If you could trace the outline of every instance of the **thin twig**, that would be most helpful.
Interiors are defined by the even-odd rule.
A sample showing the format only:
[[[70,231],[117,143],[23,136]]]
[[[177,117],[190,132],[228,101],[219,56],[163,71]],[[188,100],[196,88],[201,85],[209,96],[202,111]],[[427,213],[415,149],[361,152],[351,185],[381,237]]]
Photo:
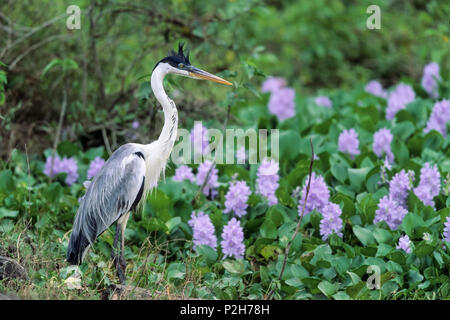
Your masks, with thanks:
[[[67,100],[66,88],[64,86],[63,91],[63,98],[61,111],[59,121],[55,138],[53,148],[53,155],[51,160],[50,173],[50,177],[54,176],[53,175],[54,160],[55,158],[57,146],[58,145],[62,127],[65,115],[66,110]]]
[[[309,170],[309,176],[305,197],[305,199],[303,203],[302,210],[300,217],[297,224],[296,229],[286,248],[285,249],[285,254],[282,267],[279,276],[279,280],[281,280],[284,273],[287,262],[288,257],[291,246],[297,235],[300,229],[300,228],[306,205],[308,196],[309,194],[311,181],[313,164],[314,160],[314,151],[311,137],[310,139],[311,151],[311,158]],[[270,300],[274,293],[274,289],[268,294],[268,300],[269,298]]]

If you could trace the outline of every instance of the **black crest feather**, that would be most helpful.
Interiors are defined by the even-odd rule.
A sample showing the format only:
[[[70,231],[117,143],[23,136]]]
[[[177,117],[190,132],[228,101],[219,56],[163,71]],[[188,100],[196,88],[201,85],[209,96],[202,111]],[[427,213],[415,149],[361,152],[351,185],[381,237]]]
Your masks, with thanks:
[[[183,42],[179,42],[178,47],[178,52],[177,52],[173,50],[170,51],[168,56],[161,60],[156,64],[155,68],[157,67],[159,63],[167,63],[176,68],[178,68],[179,64],[181,63],[186,66],[190,66],[189,53],[187,50],[185,54],[184,44]]]

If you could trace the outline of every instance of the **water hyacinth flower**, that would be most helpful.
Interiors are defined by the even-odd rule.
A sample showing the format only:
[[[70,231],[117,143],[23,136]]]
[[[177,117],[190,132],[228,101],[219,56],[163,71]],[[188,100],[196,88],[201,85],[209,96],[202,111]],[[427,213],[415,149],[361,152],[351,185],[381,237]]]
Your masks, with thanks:
[[[380,82],[376,80],[373,80],[368,83],[367,83],[365,87],[365,91],[371,94],[382,98],[387,99],[388,95],[387,93],[382,86]]]
[[[279,183],[278,184],[279,177],[278,173],[279,169],[279,165],[276,161],[272,160],[264,159],[262,163],[259,167],[257,172],[256,187],[256,191],[260,194],[268,199],[268,203],[270,206],[274,205],[278,203],[278,199],[275,195],[275,191],[278,189]]]
[[[221,245],[224,255],[224,259],[228,257],[234,257],[237,259],[243,259],[245,251],[245,246],[243,242],[244,238],[244,233],[239,221],[234,217],[233,217],[223,229]]]
[[[132,128],[136,129],[139,128],[140,124],[139,121],[136,120],[132,122]]]
[[[406,84],[400,83],[390,94],[388,100],[388,106],[386,112],[386,120],[392,120],[395,116],[397,112],[407,107],[406,105],[414,101],[415,97],[415,93],[412,88],[412,87]]]
[[[393,139],[393,136],[389,129],[385,128],[383,128],[374,133],[373,140],[374,140],[373,145],[373,150],[376,155],[380,158],[384,155],[386,156],[388,161],[391,163],[394,161],[394,156],[391,150],[391,143]]]
[[[90,164],[87,173],[87,179],[91,179],[98,174],[98,173],[104,165],[105,164],[105,160],[100,157],[96,157]]]
[[[262,92],[267,93],[265,92],[270,92],[272,93],[286,86],[286,81],[284,78],[278,77],[268,77],[263,83],[261,89]]]
[[[443,236],[444,234],[444,240],[450,243],[450,215],[448,216],[447,217],[446,222],[444,224],[444,231]]]
[[[218,169],[214,166],[210,173],[210,174],[203,190],[201,191],[207,196],[211,196],[213,199],[217,193],[216,189],[219,185],[218,180]],[[206,179],[208,172],[213,164],[210,160],[206,160],[201,164],[199,165],[196,180],[197,185],[202,186]]]
[[[411,251],[412,251],[410,246],[411,242],[408,235],[403,235],[405,236],[401,236],[399,239],[398,245],[396,247],[397,249],[405,251],[407,253],[411,253]]]
[[[385,221],[388,225],[391,230],[396,230],[401,224],[405,215],[406,215],[408,211],[394,200],[388,195],[386,195],[382,198],[381,198],[378,204],[378,208],[375,214],[374,223],[377,223],[381,221]]]
[[[292,88],[280,88],[280,89],[273,91],[270,97],[268,104],[269,112],[277,116],[277,118],[281,121],[295,116],[295,90]]]
[[[247,203],[248,199],[251,194],[251,190],[247,185],[245,181],[237,181],[231,183],[228,191],[225,197],[225,208],[224,213],[234,212],[235,216],[241,217],[247,213],[246,210],[248,206]]]
[[[429,94],[431,98],[435,99],[439,97],[438,90],[438,83],[441,79],[441,78],[439,74],[439,69],[440,69],[438,64],[434,62],[431,62],[424,67],[423,76],[421,82],[421,84],[425,91]]]
[[[426,205],[432,206],[434,209],[434,203],[433,198],[440,194],[441,186],[441,179],[437,166],[432,166],[431,167],[429,163],[425,163],[424,167],[421,169],[420,182],[418,186],[414,190],[415,195]]]
[[[65,173],[67,174],[65,182],[69,186],[73,184],[77,181],[78,177],[78,166],[76,160],[72,158],[68,158],[64,157],[62,160],[58,155],[53,156],[49,156],[46,161],[45,167],[43,173],[52,178],[61,173]]]
[[[207,128],[203,126],[201,121],[195,121],[194,126],[191,131],[190,137],[193,144],[194,152],[195,153],[200,154],[204,154],[206,153],[209,142],[208,136],[207,133]]]
[[[189,167],[185,165],[182,165],[175,170],[175,175],[173,176],[173,180],[176,181],[180,182],[184,180],[188,180],[194,183],[195,182],[195,178],[193,173],[192,168]]]
[[[322,213],[323,208],[329,203],[330,192],[327,186],[323,177],[319,175],[316,175],[313,171],[311,178],[311,183],[309,192],[305,207],[305,211],[304,214],[308,214],[315,209]],[[302,196],[299,202],[298,209],[299,215],[303,214],[302,213],[303,205],[305,200],[307,187],[309,178],[309,175],[305,181],[301,194]]]
[[[352,128],[349,130],[345,130],[339,135],[338,142],[338,147],[341,152],[350,154],[351,157],[354,158],[354,156],[360,154],[359,147],[358,133]]]
[[[389,196],[401,206],[406,209],[407,207],[407,203],[408,191],[412,189],[412,182],[414,178],[414,172],[409,170],[407,174],[403,168],[401,171],[394,175],[389,183]]]
[[[197,213],[193,212],[192,211],[191,218],[187,223],[192,227],[193,231],[193,235],[194,249],[199,245],[207,245],[215,250],[217,246],[217,239],[215,234],[215,230],[210,218],[208,215],[201,211]]]
[[[314,99],[314,102],[318,105],[329,108],[332,108],[332,102],[328,96],[319,96]]]
[[[434,106],[426,127],[424,130],[425,134],[432,130],[436,130],[436,131],[440,132],[445,139],[447,135],[446,126],[449,121],[450,123],[450,100],[443,100],[439,102],[436,102]]]
[[[330,235],[334,233],[338,235],[341,239],[343,235],[342,231],[343,225],[342,219],[340,218],[342,211],[339,205],[331,202],[324,206],[321,213],[323,217],[320,223],[320,234],[325,242]]]

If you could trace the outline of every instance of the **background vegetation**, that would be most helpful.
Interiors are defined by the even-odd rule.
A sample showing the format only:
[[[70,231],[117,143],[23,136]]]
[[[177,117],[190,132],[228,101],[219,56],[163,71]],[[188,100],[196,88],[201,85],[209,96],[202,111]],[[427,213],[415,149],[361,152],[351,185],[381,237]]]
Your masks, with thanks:
[[[433,242],[433,249],[407,256],[394,249],[400,233],[386,230],[376,237],[353,233],[355,226],[375,232],[372,221],[377,202],[386,192],[386,184],[374,185],[370,177],[380,170],[381,163],[371,151],[371,135],[385,124],[395,131],[402,148],[395,150],[399,169],[415,169],[417,178],[423,161],[437,162],[443,176],[449,172],[449,137],[425,137],[421,132],[434,104],[419,85],[424,65],[433,60],[440,64],[442,79],[441,96],[449,98],[450,49],[450,5],[445,1],[310,1],[196,0],[114,1],[25,1],[4,0],[0,8],[0,212],[0,255],[12,257],[25,266],[31,279],[24,282],[0,282],[0,291],[14,292],[26,298],[99,298],[103,289],[116,280],[109,258],[113,232],[104,233],[82,267],[83,281],[81,290],[68,290],[65,282],[71,271],[64,260],[67,242],[89,162],[97,156],[107,158],[109,153],[125,142],[147,143],[158,136],[163,119],[148,82],[153,66],[181,41],[188,43],[193,64],[234,82],[234,89],[169,76],[165,87],[179,108],[180,127],[191,128],[195,120],[202,120],[207,127],[221,128],[231,105],[230,126],[282,129],[279,204],[270,208],[256,195],[251,196],[249,213],[243,220],[247,252],[244,262],[226,261],[206,247],[192,252],[191,231],[186,223],[193,209],[204,209],[212,215],[216,230],[220,230],[226,221],[222,213],[224,195],[234,172],[253,186],[257,167],[220,166],[219,198],[213,202],[203,197],[199,203],[191,202],[199,188],[186,182],[176,184],[169,177],[149,200],[143,212],[132,217],[127,230],[127,272],[131,282],[141,287],[154,289],[161,298],[186,297],[211,298],[266,298],[272,289],[276,290],[275,298],[311,298],[444,298],[449,296],[448,244],[446,251]],[[337,237],[323,243],[318,234],[319,212],[305,220],[284,278],[277,280],[285,246],[280,235],[295,226],[297,217],[296,203],[290,196],[292,190],[301,185],[308,172],[311,136],[321,160],[315,162],[315,168],[324,175],[336,203],[343,203],[346,223],[345,243]],[[403,81],[412,84],[419,99],[391,125],[383,119],[386,102],[364,93],[364,86],[370,79],[379,79],[386,88]],[[259,91],[265,76],[283,76],[296,91],[296,117],[281,123],[267,111],[268,95]],[[437,238],[442,231],[442,223],[449,212],[447,195],[441,194],[435,210],[425,209],[416,198],[410,205],[410,214],[420,216],[403,229],[414,240],[421,241],[419,230],[427,230]],[[80,176],[78,183],[69,187],[62,176],[53,181],[43,174],[44,163],[52,148],[57,148],[59,154],[78,158]],[[361,155],[354,160],[337,153],[337,133],[353,125],[360,134]],[[367,264],[381,265],[387,285],[377,292],[364,289]],[[74,3],[82,9],[81,30],[67,30],[65,9]],[[382,30],[368,30],[366,7],[377,3],[382,9]],[[319,94],[328,94],[334,102],[333,110],[318,110],[310,98]],[[368,170],[348,175],[347,168]],[[141,122],[138,130],[131,127],[134,120]],[[170,177],[175,167],[171,164],[166,175]],[[384,251],[377,255],[381,243]]]

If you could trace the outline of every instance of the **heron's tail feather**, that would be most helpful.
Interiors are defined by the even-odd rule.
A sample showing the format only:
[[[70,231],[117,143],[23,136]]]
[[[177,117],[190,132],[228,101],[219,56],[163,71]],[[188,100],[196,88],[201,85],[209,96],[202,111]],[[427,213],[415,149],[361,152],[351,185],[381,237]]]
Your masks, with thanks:
[[[80,265],[82,262],[84,255],[90,244],[89,240],[85,236],[82,232],[76,234],[72,232],[69,242],[67,253],[67,260],[70,264],[75,265]]]

